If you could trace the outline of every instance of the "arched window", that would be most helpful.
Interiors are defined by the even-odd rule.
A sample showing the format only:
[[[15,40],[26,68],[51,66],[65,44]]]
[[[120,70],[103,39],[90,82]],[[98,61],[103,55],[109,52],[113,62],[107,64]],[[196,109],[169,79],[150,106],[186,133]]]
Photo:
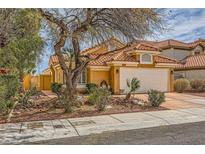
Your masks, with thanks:
[[[141,54],[140,57],[140,63],[145,64],[152,64],[153,63],[152,60],[152,55],[148,54]]]

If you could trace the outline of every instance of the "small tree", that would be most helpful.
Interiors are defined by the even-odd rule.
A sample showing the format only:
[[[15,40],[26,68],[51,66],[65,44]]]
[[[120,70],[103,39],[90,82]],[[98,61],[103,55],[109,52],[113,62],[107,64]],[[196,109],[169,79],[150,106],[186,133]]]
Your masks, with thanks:
[[[29,9],[16,9],[14,15],[12,10],[7,9],[6,11],[11,13],[12,15],[10,18],[9,23],[0,22],[0,27],[4,25],[5,24],[6,24],[11,27],[6,29],[5,30],[9,31],[2,33],[5,35],[9,32],[13,34],[8,38],[7,37],[8,40],[6,44],[0,48],[0,67],[4,67],[8,68],[13,71],[15,71],[19,78],[20,82],[20,87],[19,91],[23,93],[23,80],[24,76],[28,73],[31,73],[36,66],[37,62],[39,62],[40,56],[42,55],[43,41],[40,35],[39,34],[41,26],[41,19],[38,14],[39,13],[35,10]],[[1,10],[0,13],[0,19],[4,17],[6,12]]]
[[[129,91],[126,96],[125,100],[128,101],[130,98],[132,93],[137,91],[140,87],[140,81],[136,78],[132,78],[132,80],[131,81],[127,79],[127,85],[129,89]]]
[[[23,79],[26,74],[31,72],[35,70],[36,65],[39,61],[42,54],[43,41],[40,35],[41,23],[41,17],[38,12],[34,9],[0,9],[0,67],[6,68],[10,70],[10,73],[14,74],[18,78],[18,82],[16,87],[19,87],[18,92],[19,99],[15,101],[13,106],[9,113],[8,120],[9,122],[12,115],[13,109],[14,111],[16,105],[23,100],[28,100],[30,93],[24,93],[23,84]],[[11,84],[10,87],[15,86]],[[10,100],[10,98],[7,99]]]

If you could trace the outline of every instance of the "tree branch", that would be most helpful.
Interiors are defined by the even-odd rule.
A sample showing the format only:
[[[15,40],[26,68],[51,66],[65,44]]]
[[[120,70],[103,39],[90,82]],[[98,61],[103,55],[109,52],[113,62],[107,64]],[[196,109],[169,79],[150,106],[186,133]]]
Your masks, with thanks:
[[[59,20],[53,16],[53,15],[48,12],[44,12],[42,9],[38,9],[38,10],[42,16],[46,18],[49,21],[55,24],[59,27],[60,27],[61,32],[60,33],[60,37],[56,44],[54,45],[55,53],[58,56],[60,65],[61,67],[64,71],[67,76],[69,74],[63,54],[61,53],[61,49],[65,44],[67,38],[69,34],[69,32],[68,28],[64,22],[62,21],[64,20]]]

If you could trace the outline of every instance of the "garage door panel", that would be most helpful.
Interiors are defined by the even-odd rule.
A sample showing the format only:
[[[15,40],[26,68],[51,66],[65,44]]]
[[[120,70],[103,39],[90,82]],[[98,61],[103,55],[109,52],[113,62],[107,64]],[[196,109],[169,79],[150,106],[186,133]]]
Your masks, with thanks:
[[[127,79],[131,79],[134,77],[138,78],[140,81],[140,89],[136,92],[146,92],[151,89],[154,89],[162,91],[167,91],[168,89],[168,69],[163,69],[139,68],[121,68],[120,71],[120,89],[124,89],[127,93],[128,89],[126,81]]]

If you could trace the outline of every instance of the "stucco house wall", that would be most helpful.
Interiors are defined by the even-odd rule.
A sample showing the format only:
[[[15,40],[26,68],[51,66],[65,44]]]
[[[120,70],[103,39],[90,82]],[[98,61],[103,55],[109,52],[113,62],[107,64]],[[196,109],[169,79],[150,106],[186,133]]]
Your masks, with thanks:
[[[182,77],[188,79],[188,80],[201,79],[205,79],[205,70],[203,69],[198,69],[194,70],[190,70],[176,71],[174,73],[175,79]]]
[[[181,60],[192,54],[192,51],[187,50],[175,49],[165,49],[167,50],[163,50],[160,54],[165,56],[179,60]]]

